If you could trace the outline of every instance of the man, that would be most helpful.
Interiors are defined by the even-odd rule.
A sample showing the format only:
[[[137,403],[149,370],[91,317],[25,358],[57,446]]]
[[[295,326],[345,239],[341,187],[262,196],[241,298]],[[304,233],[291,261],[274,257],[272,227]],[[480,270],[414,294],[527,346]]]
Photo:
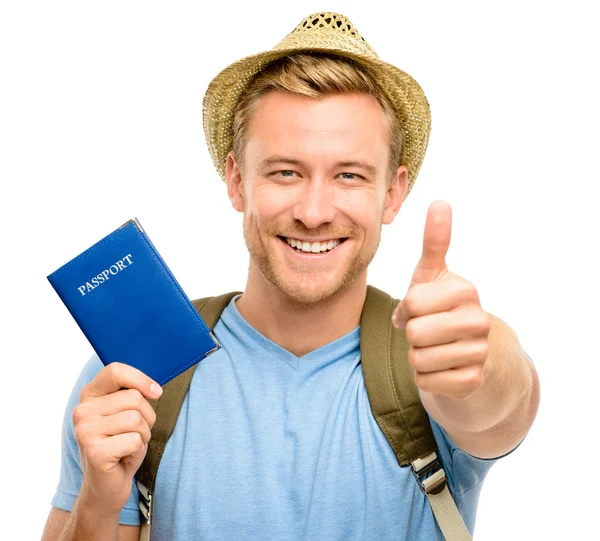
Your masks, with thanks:
[[[272,51],[243,59],[224,70],[211,82],[204,101],[204,125],[210,153],[224,181],[233,207],[244,215],[244,237],[251,256],[246,289],[227,306],[214,330],[222,348],[199,364],[160,465],[155,494],[153,539],[185,540],[443,539],[427,500],[409,468],[401,468],[371,412],[361,368],[359,324],[366,293],[368,267],[378,248],[382,225],[392,223],[417,176],[429,136],[429,108],[417,82],[397,68],[381,62],[345,16],[323,12],[309,16]],[[427,213],[422,254],[406,294],[394,312],[394,325],[404,328],[411,346],[409,356],[423,405],[428,413],[453,497],[468,528],[472,533],[481,482],[495,459],[512,451],[525,438],[537,411],[540,390],[536,371],[509,326],[482,309],[474,285],[448,270],[444,259],[450,243],[451,209],[445,202],[434,202]],[[161,389],[145,375],[119,362],[106,367],[93,355],[76,384],[65,415],[61,477],[43,540],[131,540],[139,538],[138,492],[132,480],[145,455],[155,415],[146,399],[159,397]]]

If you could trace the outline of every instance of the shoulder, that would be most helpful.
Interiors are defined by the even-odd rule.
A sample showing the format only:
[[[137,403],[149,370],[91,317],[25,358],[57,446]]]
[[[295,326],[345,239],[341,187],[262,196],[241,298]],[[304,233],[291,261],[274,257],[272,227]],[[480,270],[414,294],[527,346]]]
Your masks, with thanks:
[[[72,387],[64,413],[63,424],[63,431],[71,432],[73,431],[72,422],[72,415],[73,411],[80,401],[80,395],[82,390],[100,371],[104,366],[102,362],[96,353],[94,353],[83,366]]]
[[[100,372],[104,365],[96,353],[94,352],[83,366],[73,386],[70,399],[71,402],[76,399],[77,404],[79,401],[79,396],[83,387],[92,381],[96,375]]]

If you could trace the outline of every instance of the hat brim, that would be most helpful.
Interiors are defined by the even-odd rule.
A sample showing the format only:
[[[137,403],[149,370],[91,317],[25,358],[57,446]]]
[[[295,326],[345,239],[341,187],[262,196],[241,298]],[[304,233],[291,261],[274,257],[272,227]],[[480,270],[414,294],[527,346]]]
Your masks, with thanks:
[[[407,196],[411,189],[419,171],[427,148],[431,124],[430,106],[421,87],[410,75],[393,65],[372,57],[339,49],[338,48],[294,48],[268,51],[245,57],[231,64],[214,77],[208,87],[203,100],[203,126],[210,155],[221,178],[226,181],[225,168],[227,155],[232,150],[233,132],[233,113],[238,102],[253,77],[268,64],[285,56],[306,52],[320,52],[352,59],[362,65],[384,93],[400,120],[403,140],[402,144],[401,165],[407,166],[408,174]]]

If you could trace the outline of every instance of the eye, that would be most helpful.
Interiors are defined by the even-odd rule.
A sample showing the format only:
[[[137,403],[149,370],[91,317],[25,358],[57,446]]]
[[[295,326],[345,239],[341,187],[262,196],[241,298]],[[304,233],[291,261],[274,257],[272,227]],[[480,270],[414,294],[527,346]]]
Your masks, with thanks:
[[[287,178],[293,178],[294,171],[290,170],[281,170],[279,171],[275,171],[271,173],[270,172],[270,176],[275,177],[275,176]]]
[[[346,175],[342,177],[344,181],[345,180],[350,181],[365,180],[365,177],[362,176],[355,173],[344,172],[339,175]],[[272,176],[278,176],[286,178],[293,178],[296,172],[292,170],[282,170],[271,173]]]
[[[346,172],[345,173],[341,173],[341,175],[350,175],[352,178],[345,177],[344,180],[351,180],[349,181],[356,180],[360,180],[358,179],[365,180],[363,179],[365,178],[360,175],[354,173],[350,173]]]

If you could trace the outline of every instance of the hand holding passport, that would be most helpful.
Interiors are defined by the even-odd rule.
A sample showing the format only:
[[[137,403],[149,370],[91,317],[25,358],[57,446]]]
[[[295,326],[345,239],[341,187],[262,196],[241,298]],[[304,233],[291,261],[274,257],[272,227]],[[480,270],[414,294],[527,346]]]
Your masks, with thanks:
[[[218,342],[178,283],[137,219],[133,218],[47,277],[49,281],[105,365],[117,361],[137,368],[162,385],[218,349]]]

